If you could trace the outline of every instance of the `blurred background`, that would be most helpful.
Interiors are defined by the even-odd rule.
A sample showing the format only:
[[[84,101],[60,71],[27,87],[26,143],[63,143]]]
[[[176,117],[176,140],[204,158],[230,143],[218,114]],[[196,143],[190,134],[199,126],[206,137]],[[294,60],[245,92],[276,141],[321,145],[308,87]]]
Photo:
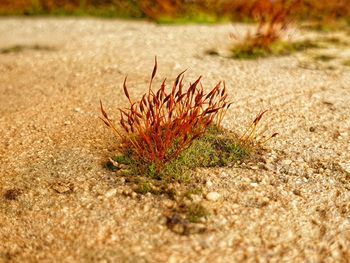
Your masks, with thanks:
[[[200,23],[213,23],[223,21],[241,21],[250,22],[254,17],[254,7],[259,1],[262,9],[265,3],[277,2],[274,0],[152,0],[49,0],[0,0],[0,15],[4,16],[13,15],[23,15],[28,16],[45,15],[68,16],[66,15],[83,16],[90,16],[140,19],[145,18],[162,23],[170,22],[185,23],[189,22]],[[349,0],[293,0],[299,4],[293,13],[293,18],[304,21],[313,21],[315,27],[321,28],[336,24],[350,24],[350,9]],[[289,4],[292,0],[278,0]]]

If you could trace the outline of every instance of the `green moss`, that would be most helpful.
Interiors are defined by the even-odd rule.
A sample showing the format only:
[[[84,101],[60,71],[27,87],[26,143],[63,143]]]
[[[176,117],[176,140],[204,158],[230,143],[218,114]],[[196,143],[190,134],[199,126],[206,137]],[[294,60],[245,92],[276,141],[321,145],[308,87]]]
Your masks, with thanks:
[[[26,50],[44,51],[52,51],[56,50],[52,47],[39,45],[16,45],[0,49],[0,52],[1,54],[16,53],[22,52]]]
[[[193,187],[195,188],[191,188],[186,191],[184,195],[186,197],[190,199],[192,199],[192,197],[190,196],[195,195],[200,195],[204,192],[203,191],[202,187]]]
[[[281,41],[277,41],[273,42],[270,46],[264,47],[255,47],[248,43],[242,43],[237,45],[232,48],[232,58],[239,59],[254,59],[266,57],[271,56],[280,56],[292,54],[292,53],[301,51],[312,48],[319,48],[320,46],[316,43],[312,41],[308,40],[293,42]]]
[[[350,59],[348,59],[344,61],[343,62],[342,64],[346,66],[349,66],[350,68]]]
[[[148,163],[135,156],[130,152],[127,152],[120,156],[113,157],[114,160],[119,163],[128,165],[129,173],[138,176],[144,176],[152,179],[169,181],[188,182],[190,179],[190,175],[193,170],[198,167],[222,167],[238,161],[242,159],[248,155],[248,150],[240,144],[236,136],[232,133],[211,125],[203,136],[193,141],[192,145],[182,152],[177,158],[170,161],[164,165],[160,171],[157,171],[155,163]]]
[[[120,170],[120,168],[114,165],[111,161],[107,161],[105,164],[105,168],[112,171],[116,171]]]
[[[113,155],[112,160],[120,164],[122,164],[126,165],[130,164],[131,160],[125,155],[116,155],[118,156],[114,156]]]
[[[328,62],[335,59],[337,57],[325,54],[320,54],[318,55],[317,55],[313,58],[318,61]]]
[[[200,138],[194,141],[191,146],[181,153],[179,157],[171,161],[165,165],[160,173],[159,178],[167,178],[167,179],[185,182],[189,180],[190,172],[197,167],[221,167],[237,161],[243,159],[248,153],[246,149],[240,145],[237,139],[233,134],[212,126],[208,128],[206,133]]]
[[[345,40],[338,37],[334,37],[336,36],[332,37],[323,37],[318,39],[319,42],[324,42],[322,43],[328,44],[332,46],[347,46],[349,45],[348,41]]]
[[[135,191],[136,192],[141,194],[145,194],[149,192],[153,192],[153,188],[151,182],[147,181],[140,183]]]
[[[230,18],[226,16],[218,16],[214,14],[199,12],[190,12],[187,14],[175,17],[167,16],[160,16],[156,21],[157,23],[162,24],[189,24],[193,23],[198,24],[209,24],[220,23],[229,22]]]
[[[194,203],[196,204],[191,204],[185,208],[186,210],[186,214],[188,221],[193,223],[197,223],[201,220],[200,219],[209,215],[209,213],[205,207],[200,204],[198,204]]]

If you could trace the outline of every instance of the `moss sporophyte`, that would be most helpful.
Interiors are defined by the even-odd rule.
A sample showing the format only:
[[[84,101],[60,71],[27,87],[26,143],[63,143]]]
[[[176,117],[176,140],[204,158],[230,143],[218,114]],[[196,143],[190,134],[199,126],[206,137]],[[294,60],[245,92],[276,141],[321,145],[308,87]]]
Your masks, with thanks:
[[[260,113],[241,137],[223,128],[221,124],[226,113],[232,103],[227,101],[228,96],[225,82],[220,82],[206,94],[199,77],[185,89],[184,80],[184,71],[177,76],[170,89],[166,89],[166,81],[164,80],[155,92],[151,86],[157,71],[157,61],[156,58],[147,92],[138,100],[132,100],[129,94],[126,77],[123,86],[124,93],[129,103],[128,107],[119,109],[120,117],[119,121],[120,127],[116,126],[109,117],[101,104],[102,120],[113,131],[116,136],[122,140],[120,155],[113,157],[117,165],[127,167],[126,171],[137,174],[159,179],[185,180],[189,177],[187,171],[197,167],[213,167],[226,166],[248,156],[250,142],[255,138],[257,125],[265,112]]]

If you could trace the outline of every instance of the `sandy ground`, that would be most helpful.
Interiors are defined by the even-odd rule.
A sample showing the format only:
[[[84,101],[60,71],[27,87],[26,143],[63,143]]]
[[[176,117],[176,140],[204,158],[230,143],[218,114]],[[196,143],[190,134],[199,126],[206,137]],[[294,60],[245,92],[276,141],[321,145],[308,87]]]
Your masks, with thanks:
[[[313,53],[296,54],[292,56],[246,61],[236,61],[225,57],[231,44],[229,34],[245,32],[246,25],[156,25],[145,22],[87,19],[26,19],[8,18],[0,20],[0,49],[21,45],[27,47],[22,52],[0,53],[0,262],[283,262],[350,262],[350,70],[340,62],[350,56],[346,46],[331,46],[318,52],[332,52],[337,56],[332,65],[312,60]],[[125,104],[121,86],[124,76],[128,74],[131,97],[136,97],[147,90],[147,84],[153,65],[154,54],[159,58],[158,82],[164,77],[172,79],[182,70],[188,68],[185,79],[189,82],[203,74],[203,85],[208,88],[220,80],[226,81],[231,99],[235,102],[224,121],[226,128],[241,132],[260,110],[269,109],[264,121],[270,133],[279,132],[279,136],[269,143],[262,162],[239,167],[199,170],[208,191],[217,191],[222,198],[215,202],[204,200],[204,204],[211,213],[206,222],[204,234],[178,235],[167,228],[164,215],[170,202],[165,196],[126,195],[130,186],[112,172],[104,168],[104,164],[116,149],[117,141],[99,119],[99,99],[103,99],[109,114],[116,116],[116,108]],[[298,38],[315,35],[296,31],[292,34]],[[212,56],[205,53],[209,49],[217,49],[221,56]],[[340,33],[343,38],[350,38],[346,33]],[[51,47],[47,51],[39,47]]]

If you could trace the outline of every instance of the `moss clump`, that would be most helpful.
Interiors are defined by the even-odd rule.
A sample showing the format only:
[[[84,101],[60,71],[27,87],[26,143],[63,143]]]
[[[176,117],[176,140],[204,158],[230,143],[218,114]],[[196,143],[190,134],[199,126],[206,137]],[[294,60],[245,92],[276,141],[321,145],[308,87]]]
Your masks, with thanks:
[[[113,160],[121,164],[127,165],[127,171],[123,171],[131,175],[142,176],[156,180],[185,182],[189,181],[190,173],[192,170],[198,167],[223,167],[238,161],[241,160],[248,155],[248,149],[240,143],[236,135],[226,130],[213,126],[209,126],[204,134],[196,140],[176,158],[166,163],[158,173],[155,164],[145,162],[129,151],[124,152],[124,154],[119,156],[113,157]]]
[[[331,55],[323,54],[318,54],[320,55],[316,55],[314,58],[315,60],[324,62],[328,62],[332,60],[336,59],[336,57]]]
[[[282,41],[276,41],[271,44],[272,45],[259,47],[260,46],[255,46],[249,43],[242,43],[237,45],[232,48],[232,58],[237,59],[254,59],[266,57],[271,56],[282,56],[292,54],[292,53],[301,51],[312,48],[319,48],[319,45],[309,40],[305,40],[303,41],[292,42]]]

